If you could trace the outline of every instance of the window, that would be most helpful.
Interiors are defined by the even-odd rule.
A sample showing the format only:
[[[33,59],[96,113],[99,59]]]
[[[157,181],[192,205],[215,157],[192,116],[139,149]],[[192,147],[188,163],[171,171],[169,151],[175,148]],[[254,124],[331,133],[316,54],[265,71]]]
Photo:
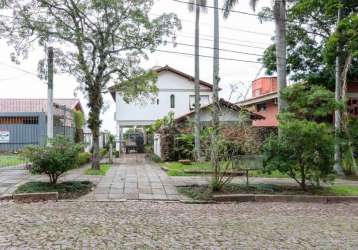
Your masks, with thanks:
[[[209,104],[209,95],[200,95],[200,106],[205,106]],[[189,100],[189,104],[190,110],[193,110],[195,107],[195,95],[190,95]]]
[[[157,105],[159,105],[159,97],[157,100]]]
[[[170,108],[175,108],[175,96],[172,94],[170,97]]]
[[[258,104],[257,105],[257,112],[262,112],[266,111],[266,107],[267,109],[266,104],[267,103],[260,103]]]

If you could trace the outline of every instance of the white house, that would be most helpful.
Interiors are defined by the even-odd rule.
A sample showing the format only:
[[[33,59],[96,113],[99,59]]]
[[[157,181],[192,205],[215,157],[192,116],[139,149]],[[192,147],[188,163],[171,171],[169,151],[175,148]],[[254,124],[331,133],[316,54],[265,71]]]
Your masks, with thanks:
[[[155,121],[164,117],[170,112],[174,112],[175,117],[179,117],[192,111],[194,107],[194,99],[195,95],[194,88],[194,79],[192,76],[168,66],[164,66],[153,69],[158,73],[158,77],[156,85],[158,89],[158,93],[153,100],[147,100],[144,102],[140,102],[126,103],[118,92],[117,92],[112,88],[110,88],[111,93],[116,103],[116,111],[115,116],[117,132],[117,136],[121,141],[123,128],[136,127],[144,127],[150,125]],[[212,93],[213,85],[204,81],[200,81],[200,86],[201,106],[209,105],[212,101]],[[117,151],[119,148],[119,143],[117,146]]]

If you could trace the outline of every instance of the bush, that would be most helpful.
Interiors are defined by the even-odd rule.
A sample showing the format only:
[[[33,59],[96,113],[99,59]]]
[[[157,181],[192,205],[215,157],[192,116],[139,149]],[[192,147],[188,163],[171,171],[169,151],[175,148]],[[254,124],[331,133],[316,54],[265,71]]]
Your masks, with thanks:
[[[105,157],[108,152],[109,151],[105,148],[101,148],[99,152],[101,158]]]
[[[321,180],[325,182],[334,180],[334,171],[333,167],[334,161],[333,155],[334,149],[334,131],[327,125],[322,123],[320,124],[314,122],[308,121],[291,120],[291,121],[280,124],[280,136],[272,136],[264,145],[263,150],[265,158],[264,162],[265,168],[268,172],[276,170],[286,174],[292,178],[300,185],[303,190],[307,190],[307,181],[314,185],[319,186]]]
[[[28,147],[24,150],[23,154],[32,162],[32,167],[30,170],[31,173],[36,174],[48,174],[51,184],[56,184],[58,179],[61,175],[69,170],[78,167],[79,153],[81,149],[81,145],[73,143],[69,138],[62,136],[57,136],[52,140],[50,142],[51,146],[34,146]]]
[[[193,159],[194,154],[194,135],[192,134],[188,134],[182,133],[184,134],[181,134],[175,138],[176,144],[175,150],[178,159]]]
[[[149,158],[150,158],[151,161],[158,163],[162,162],[161,158],[158,156],[154,154],[151,154]]]
[[[118,150],[114,152],[115,157],[118,158],[120,157],[120,152]]]
[[[91,154],[87,152],[81,152],[80,154],[79,152],[78,161],[78,165],[80,166],[90,162],[91,158]]]

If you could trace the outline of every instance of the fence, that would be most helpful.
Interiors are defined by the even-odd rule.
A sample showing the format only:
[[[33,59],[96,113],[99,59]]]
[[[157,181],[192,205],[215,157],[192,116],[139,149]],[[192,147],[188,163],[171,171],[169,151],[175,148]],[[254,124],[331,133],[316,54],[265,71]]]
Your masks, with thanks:
[[[8,100],[2,100],[0,103],[0,167],[11,166],[22,166],[27,163],[27,160],[22,157],[20,153],[21,149],[29,145],[45,145],[47,140],[47,100]],[[62,134],[73,139],[75,131],[72,110],[54,103],[54,135]]]

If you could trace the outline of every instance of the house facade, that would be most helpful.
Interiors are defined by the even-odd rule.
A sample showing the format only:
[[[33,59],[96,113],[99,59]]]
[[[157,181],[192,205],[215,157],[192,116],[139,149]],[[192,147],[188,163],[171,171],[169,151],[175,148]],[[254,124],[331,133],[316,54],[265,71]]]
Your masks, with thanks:
[[[118,151],[122,140],[124,128],[143,128],[152,124],[157,120],[162,118],[170,112],[174,112],[176,118],[193,111],[195,102],[194,81],[193,77],[169,66],[164,66],[153,69],[158,73],[158,78],[156,84],[158,91],[154,97],[147,100],[143,100],[136,102],[126,103],[120,93],[111,88],[110,89],[112,96],[116,103],[116,110],[115,117],[118,143],[117,144],[117,149]],[[200,102],[202,107],[212,102],[212,85],[204,81],[200,81],[200,94],[201,98]]]
[[[246,108],[250,111],[263,116],[266,119],[260,120],[253,120],[253,127],[278,127],[278,122],[277,117],[278,111],[277,98],[278,100],[277,83],[277,77],[262,77],[253,81],[252,86],[252,98],[239,102],[238,105]],[[352,117],[358,118],[358,81],[353,81],[348,84],[347,89],[347,106],[349,113]]]
[[[253,127],[277,127],[278,125],[277,115],[278,113],[277,99],[278,95],[277,90],[277,77],[262,77],[257,79],[252,82],[252,98],[239,102],[238,105],[247,108],[248,110],[264,117],[266,119],[254,120],[253,123]]]
[[[47,138],[47,99],[0,99],[0,152],[12,152],[20,149],[27,145],[45,145]],[[73,117],[73,111],[83,111],[80,101],[77,99],[54,99],[54,135],[58,134],[62,134],[73,138],[75,131]]]

